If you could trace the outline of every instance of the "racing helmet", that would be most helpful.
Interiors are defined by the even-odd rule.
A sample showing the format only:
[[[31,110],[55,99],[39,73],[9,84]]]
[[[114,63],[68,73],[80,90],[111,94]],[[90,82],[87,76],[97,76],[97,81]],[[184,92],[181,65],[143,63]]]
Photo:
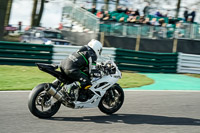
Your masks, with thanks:
[[[88,44],[88,46],[94,50],[98,59],[99,55],[101,55],[102,50],[102,46],[101,42],[97,41],[99,40],[92,39]]]

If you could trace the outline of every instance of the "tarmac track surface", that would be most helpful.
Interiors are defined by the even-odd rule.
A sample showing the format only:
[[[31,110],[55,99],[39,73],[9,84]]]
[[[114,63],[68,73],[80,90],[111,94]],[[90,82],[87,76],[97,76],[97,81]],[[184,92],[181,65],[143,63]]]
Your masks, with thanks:
[[[58,113],[50,119],[40,119],[33,116],[28,110],[27,103],[29,92],[0,92],[0,132],[3,133],[200,133],[200,92],[191,92],[186,91],[182,92],[178,91],[125,91],[125,100],[124,104],[120,110],[116,113],[114,115],[108,116],[100,112],[98,108],[73,110],[62,106]]]

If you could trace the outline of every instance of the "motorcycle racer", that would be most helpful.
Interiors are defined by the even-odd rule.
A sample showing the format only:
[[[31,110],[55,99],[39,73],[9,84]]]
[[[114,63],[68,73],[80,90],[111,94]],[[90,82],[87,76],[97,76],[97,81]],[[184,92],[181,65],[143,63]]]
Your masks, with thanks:
[[[74,81],[78,81],[79,83],[79,88],[84,89],[88,89],[91,85],[90,76],[92,67],[95,65],[97,60],[101,54],[102,50],[102,44],[98,41],[94,39],[92,39],[88,44],[83,46],[77,51],[72,54],[67,58],[61,61],[61,66],[60,64],[61,71],[63,71],[66,75],[66,76]],[[73,86],[76,87],[78,86]]]

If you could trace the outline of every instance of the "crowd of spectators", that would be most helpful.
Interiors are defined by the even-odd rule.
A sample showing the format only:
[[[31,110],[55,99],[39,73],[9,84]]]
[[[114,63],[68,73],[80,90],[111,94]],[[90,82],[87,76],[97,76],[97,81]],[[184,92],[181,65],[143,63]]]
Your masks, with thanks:
[[[114,22],[130,24],[137,24],[144,25],[155,26],[159,28],[159,30],[157,30],[157,33],[165,35],[167,34],[168,38],[172,37],[173,35],[171,34],[177,34],[174,36],[183,37],[184,37],[188,24],[192,23],[196,23],[194,21],[196,14],[195,9],[192,9],[191,13],[188,9],[189,8],[185,8],[184,15],[183,13],[184,18],[176,18],[169,15],[168,14],[168,10],[166,13],[162,13],[162,12],[158,10],[156,11],[152,14],[152,11],[150,14],[151,8],[149,3],[147,3],[142,12],[142,15],[137,8],[135,11],[133,8],[123,8],[120,6],[117,7],[116,11],[112,11],[112,12],[101,9],[99,12],[94,5],[92,8],[93,9],[87,10],[89,11],[95,15],[102,21]]]
[[[194,23],[195,23],[194,20],[196,14],[194,8],[190,14],[188,10],[188,9],[185,10],[184,15],[185,18],[175,18],[171,16],[168,15],[168,13],[163,13],[158,10],[153,14],[150,15],[150,10],[151,8],[148,2],[147,4],[143,10],[143,14],[141,15],[138,9],[134,10],[131,8],[126,8],[124,9],[120,6],[117,7],[116,11],[111,11],[113,12],[107,11],[106,11],[103,9],[102,8],[99,12],[94,5],[89,11],[94,14],[103,21],[110,21],[128,23],[144,24],[156,26],[167,26],[167,24],[171,24],[175,26],[177,22]]]

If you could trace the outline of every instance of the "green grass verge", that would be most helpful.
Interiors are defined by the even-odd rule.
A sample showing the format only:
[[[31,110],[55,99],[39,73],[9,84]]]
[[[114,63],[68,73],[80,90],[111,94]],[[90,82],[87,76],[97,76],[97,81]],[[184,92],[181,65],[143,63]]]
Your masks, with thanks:
[[[131,88],[138,87],[151,84],[154,83],[154,80],[149,78],[146,76],[141,74],[130,72],[122,72],[122,80],[121,78],[118,82],[121,86],[123,88]]]
[[[55,78],[41,71],[36,67],[18,66],[14,66],[0,65],[0,90],[30,90],[35,86],[40,83],[47,82],[52,82]]]
[[[51,82],[56,79],[55,78],[46,73],[41,71],[36,67],[20,66],[16,66],[0,65],[0,90],[30,90],[35,86],[41,83]],[[121,78],[118,82],[121,86],[123,88],[130,88],[137,87],[153,83],[153,80],[145,76],[140,74],[127,72],[123,72],[122,75],[122,80]]]

